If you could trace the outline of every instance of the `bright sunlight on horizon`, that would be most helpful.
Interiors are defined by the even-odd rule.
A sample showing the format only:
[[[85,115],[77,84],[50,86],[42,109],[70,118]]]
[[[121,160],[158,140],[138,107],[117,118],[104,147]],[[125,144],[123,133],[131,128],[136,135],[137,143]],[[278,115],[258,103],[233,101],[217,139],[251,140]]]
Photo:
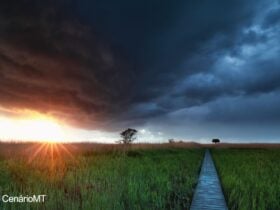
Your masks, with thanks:
[[[6,140],[23,140],[27,141],[31,140],[52,142],[53,141],[65,141],[65,134],[62,126],[58,123],[51,119],[45,118],[32,118],[20,119],[16,119],[0,116],[0,126],[1,134],[0,138]]]
[[[15,114],[21,117],[14,117],[7,115],[0,115],[0,141],[28,141],[51,142],[80,142],[85,141],[108,142],[114,142],[117,138],[112,134],[96,130],[87,130],[75,128],[67,125],[67,123],[53,117],[29,110],[9,110],[11,114]]]

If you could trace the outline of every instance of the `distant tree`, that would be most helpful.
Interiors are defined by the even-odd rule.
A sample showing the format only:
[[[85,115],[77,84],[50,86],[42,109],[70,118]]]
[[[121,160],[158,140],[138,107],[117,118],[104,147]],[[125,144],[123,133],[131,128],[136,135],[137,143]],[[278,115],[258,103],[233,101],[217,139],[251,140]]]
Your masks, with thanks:
[[[129,128],[120,133],[121,138],[122,138],[119,142],[119,143],[128,144],[132,143],[136,138],[137,130]]]
[[[212,143],[216,143],[214,144],[219,143],[220,143],[220,139],[212,139]]]
[[[171,143],[175,143],[175,140],[173,139],[168,139],[168,142]]]

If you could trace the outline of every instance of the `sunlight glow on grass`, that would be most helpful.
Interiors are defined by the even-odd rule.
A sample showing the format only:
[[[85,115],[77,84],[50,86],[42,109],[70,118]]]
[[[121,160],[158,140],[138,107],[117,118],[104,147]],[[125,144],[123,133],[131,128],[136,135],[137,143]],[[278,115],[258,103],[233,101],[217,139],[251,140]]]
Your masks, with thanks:
[[[63,144],[51,142],[42,142],[42,143],[31,146],[28,150],[31,154],[28,159],[28,163],[32,163],[36,158],[44,161],[45,163],[48,162],[51,169],[56,165],[64,165],[64,159],[66,156],[69,160],[69,158],[73,160],[75,159],[73,155],[71,153]]]

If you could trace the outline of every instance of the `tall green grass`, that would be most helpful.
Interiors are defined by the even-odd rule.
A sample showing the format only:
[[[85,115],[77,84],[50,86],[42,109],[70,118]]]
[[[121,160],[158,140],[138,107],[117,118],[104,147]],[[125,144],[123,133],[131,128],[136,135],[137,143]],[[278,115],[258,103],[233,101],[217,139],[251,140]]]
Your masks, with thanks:
[[[15,158],[0,161],[0,194],[19,195],[47,194],[48,197],[45,203],[24,203],[7,204],[0,201],[0,209],[22,210],[31,209],[47,209],[60,210],[83,209],[95,210],[128,209],[132,210],[143,209],[189,209],[190,204],[203,156],[203,150],[197,149],[173,149],[166,149],[134,150],[123,152],[118,151],[103,153],[89,153],[77,155],[73,158],[68,158],[61,160],[57,157],[54,157],[53,161],[43,160],[38,157],[31,162],[24,158]]]
[[[229,209],[236,210],[234,209],[243,210],[280,210],[280,149],[217,149],[212,151],[213,157],[217,167],[225,194]]]

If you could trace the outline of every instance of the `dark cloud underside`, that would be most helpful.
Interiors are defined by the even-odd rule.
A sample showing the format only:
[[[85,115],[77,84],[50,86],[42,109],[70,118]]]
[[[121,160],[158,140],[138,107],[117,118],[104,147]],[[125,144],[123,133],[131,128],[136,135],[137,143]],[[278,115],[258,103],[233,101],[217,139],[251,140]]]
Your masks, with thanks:
[[[167,122],[161,127],[168,128],[168,120],[175,121],[179,124],[198,120],[205,128],[213,122],[218,125],[233,127],[238,123],[256,125],[259,121],[266,122],[272,127],[280,124],[279,106],[280,68],[280,8],[279,1],[250,0],[224,1],[220,0],[208,1],[130,1],[126,0],[118,1],[107,0],[103,1],[43,1],[27,0],[15,1],[0,2],[0,106],[10,109],[30,109],[56,116],[75,126],[92,129],[115,130],[121,127],[147,125],[156,127],[158,122]]]

